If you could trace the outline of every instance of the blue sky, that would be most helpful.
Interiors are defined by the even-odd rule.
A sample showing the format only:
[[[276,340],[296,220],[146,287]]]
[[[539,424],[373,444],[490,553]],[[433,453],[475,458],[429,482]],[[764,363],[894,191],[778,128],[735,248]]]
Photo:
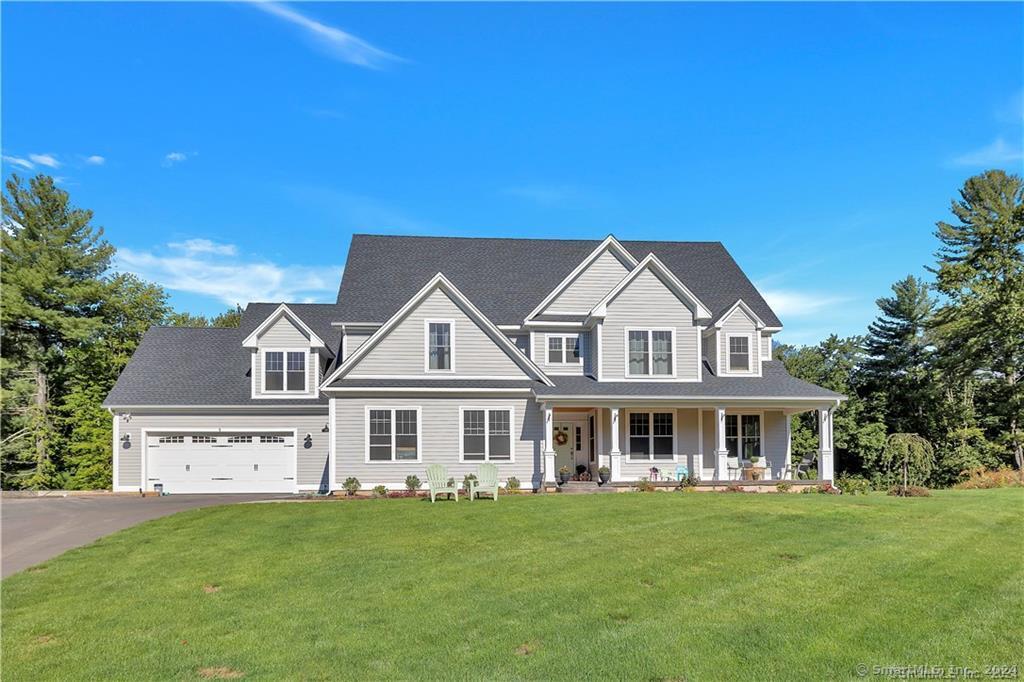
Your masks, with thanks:
[[[827,335],[860,333],[875,314],[874,300],[907,273],[923,274],[936,245],[931,233],[966,176],[992,166],[1021,172],[1024,113],[1024,4],[1001,4],[326,4],[55,4],[2,4],[3,173],[44,171],[57,176],[79,205],[91,208],[119,253],[119,266],[167,286],[177,308],[208,314],[247,300],[333,300],[352,232],[579,238],[722,240],[786,324],[780,341],[812,344]]]

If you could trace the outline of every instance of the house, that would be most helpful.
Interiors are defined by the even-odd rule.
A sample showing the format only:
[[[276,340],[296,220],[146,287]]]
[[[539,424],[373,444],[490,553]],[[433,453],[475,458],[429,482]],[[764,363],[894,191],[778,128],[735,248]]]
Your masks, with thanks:
[[[791,456],[789,415],[816,410],[820,424],[819,477],[833,479],[832,415],[843,396],[792,377],[771,357],[772,339],[782,323],[719,242],[460,238],[355,235],[335,304],[249,303],[239,329],[150,328],[104,404],[113,413],[114,490],[162,489],[171,492],[281,492],[337,490],[352,475],[367,489],[379,484],[400,489],[409,473],[423,478],[428,463],[443,463],[458,480],[485,461],[497,464],[502,482],[514,476],[527,488],[553,483],[559,467],[583,468],[596,478],[598,467],[610,467],[612,482],[634,482],[656,468],[674,473],[679,466],[705,481],[725,481],[756,456],[768,479],[781,479]]]

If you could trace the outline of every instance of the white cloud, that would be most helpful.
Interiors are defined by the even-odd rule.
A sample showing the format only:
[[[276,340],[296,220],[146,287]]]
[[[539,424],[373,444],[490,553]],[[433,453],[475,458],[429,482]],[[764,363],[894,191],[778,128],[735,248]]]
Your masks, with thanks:
[[[835,305],[848,301],[848,298],[815,294],[799,291],[780,289],[762,289],[761,294],[774,312],[782,319],[807,316],[816,314]]]
[[[167,246],[173,249],[184,252],[188,255],[205,254],[227,255],[232,256],[237,254],[237,247],[233,244],[220,244],[204,238],[195,238],[179,242],[169,243]]]
[[[1024,160],[1024,146],[1009,144],[1000,136],[992,143],[984,147],[968,152],[953,159],[953,164],[963,166],[996,166],[1018,162]]]
[[[35,166],[32,162],[26,159],[7,155],[3,155],[2,159],[8,163],[29,170],[33,169]]]
[[[312,266],[280,265],[264,260],[247,260],[235,257],[237,247],[201,239],[195,239],[172,245],[152,250],[119,249],[115,257],[114,269],[124,272],[129,272],[173,290],[213,297],[228,305],[245,304],[254,301],[310,301],[331,299],[336,291],[340,280],[341,266]],[[188,244],[199,248],[190,252],[183,246]]]
[[[102,156],[98,155],[92,155],[85,158],[85,163],[89,165],[101,165],[105,164],[106,159]]]
[[[183,162],[189,158],[189,154],[182,152],[175,152],[177,151],[166,154],[161,165],[168,167]]]
[[[53,154],[29,154],[29,158],[33,163],[51,168],[58,168],[62,165]]]
[[[378,48],[352,34],[335,27],[321,23],[287,6],[273,2],[253,2],[254,7],[303,29],[308,37],[327,51],[330,55],[347,63],[374,69],[382,68],[386,63],[404,60]]]

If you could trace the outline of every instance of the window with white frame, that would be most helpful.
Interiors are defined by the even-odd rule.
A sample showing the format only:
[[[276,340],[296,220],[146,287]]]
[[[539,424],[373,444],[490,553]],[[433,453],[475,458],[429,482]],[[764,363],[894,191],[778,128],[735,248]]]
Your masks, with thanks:
[[[158,438],[158,443],[163,444],[184,444],[184,436],[177,435],[175,436],[163,436]]]
[[[201,435],[197,436],[192,436],[190,441],[194,444],[215,444],[217,441],[216,437],[212,436]]]
[[[429,371],[452,371],[452,331],[453,323],[449,321],[427,321],[427,346],[428,362],[427,367]]]
[[[267,392],[306,392],[306,351],[292,351],[265,351],[263,364],[264,374],[263,390]]]
[[[370,408],[367,413],[368,451],[368,460],[372,462],[405,461],[419,461],[419,408]]]
[[[283,444],[285,441],[283,436],[275,435],[269,435],[265,436],[260,436],[259,440],[261,444]]]
[[[547,335],[547,342],[548,346],[547,355],[547,364],[577,364],[581,362],[580,347],[580,340],[578,335]]]
[[[653,329],[629,329],[627,333],[627,376],[673,376],[675,371],[674,358],[674,330],[668,329],[663,330]]]
[[[465,408],[461,410],[462,421],[462,459],[469,461],[510,461],[512,457],[512,410],[508,408]]]
[[[742,455],[741,460],[748,461],[761,455],[761,425],[760,415],[752,414],[744,415],[726,415],[726,445],[730,457],[737,457]]]
[[[728,336],[728,355],[729,371],[750,371],[750,340],[748,336]]]
[[[249,435],[237,435],[235,436],[229,436],[227,439],[227,443],[232,444],[247,444],[252,443],[253,437]]]
[[[629,459],[634,460],[674,460],[674,412],[629,412]]]

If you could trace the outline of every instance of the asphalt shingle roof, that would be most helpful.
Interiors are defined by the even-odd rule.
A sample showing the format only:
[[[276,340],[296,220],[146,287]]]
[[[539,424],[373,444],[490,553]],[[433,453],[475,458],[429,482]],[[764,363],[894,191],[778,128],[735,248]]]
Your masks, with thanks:
[[[437,273],[442,271],[494,324],[518,324],[585,258],[598,246],[602,240],[570,240],[383,236],[354,234],[337,299],[340,321],[383,323]],[[741,297],[768,326],[781,326],[780,321],[720,242],[622,241],[622,245],[639,261],[652,252],[717,316]]]

